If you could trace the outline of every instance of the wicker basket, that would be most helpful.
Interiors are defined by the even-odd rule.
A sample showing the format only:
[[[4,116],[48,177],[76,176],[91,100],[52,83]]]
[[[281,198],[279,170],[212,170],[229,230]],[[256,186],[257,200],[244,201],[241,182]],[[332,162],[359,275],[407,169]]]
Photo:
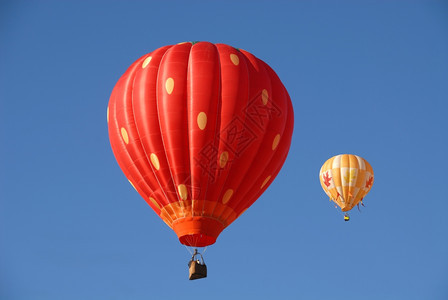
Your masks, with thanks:
[[[207,268],[203,258],[201,254],[197,252],[196,248],[195,251],[191,259],[188,264],[189,268],[189,279],[192,280],[203,278],[207,277]],[[195,258],[196,256],[200,256],[200,260]]]
[[[197,260],[198,261],[191,261],[189,265],[189,280],[193,280],[207,277],[207,268],[205,264]]]

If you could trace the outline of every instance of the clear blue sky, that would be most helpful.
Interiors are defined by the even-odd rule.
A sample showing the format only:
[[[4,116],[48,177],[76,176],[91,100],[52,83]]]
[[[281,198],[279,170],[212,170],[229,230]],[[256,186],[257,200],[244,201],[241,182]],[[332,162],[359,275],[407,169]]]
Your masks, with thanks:
[[[448,3],[443,1],[26,1],[0,1],[0,251],[0,300],[219,299],[362,299],[448,299],[448,158]],[[239,219],[233,223],[205,253],[210,275],[205,280],[187,281],[187,264],[190,254],[177,240],[176,236],[152,211],[129,184],[116,163],[109,144],[106,120],[106,109],[112,88],[125,69],[140,56],[162,46],[192,40],[228,44],[251,52],[274,68],[290,93],[295,111],[295,127],[291,149],[283,169],[264,195]],[[347,224],[322,191],[318,178],[319,169],[327,158],[342,153],[353,153],[366,158],[375,170],[375,182],[361,213],[355,211]]]

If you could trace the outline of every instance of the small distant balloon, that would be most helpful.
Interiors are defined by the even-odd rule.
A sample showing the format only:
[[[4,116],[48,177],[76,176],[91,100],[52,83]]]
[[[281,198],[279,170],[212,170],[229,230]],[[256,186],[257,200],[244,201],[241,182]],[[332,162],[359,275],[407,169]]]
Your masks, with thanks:
[[[372,187],[374,180],[374,175],[372,167],[366,160],[359,156],[350,154],[341,154],[328,159],[323,165],[320,170],[319,176],[322,187],[325,192],[329,197],[331,201],[335,202],[337,206],[339,206],[343,212],[347,212],[357,205],[362,203],[363,199],[369,192]]]

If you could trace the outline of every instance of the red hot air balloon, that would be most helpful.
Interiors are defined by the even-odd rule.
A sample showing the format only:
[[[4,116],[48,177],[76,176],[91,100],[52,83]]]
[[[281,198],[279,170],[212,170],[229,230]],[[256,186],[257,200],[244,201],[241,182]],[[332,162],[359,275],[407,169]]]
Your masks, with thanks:
[[[111,146],[120,167],[132,185],[163,221],[174,230],[182,244],[195,247],[203,247],[214,243],[221,232],[255,202],[271,183],[283,165],[289,149],[293,130],[293,108],[287,91],[274,71],[265,63],[248,52],[223,44],[213,44],[208,42],[185,43],[163,47],[143,56],[133,63],[119,80],[113,90],[108,107],[108,123]]]

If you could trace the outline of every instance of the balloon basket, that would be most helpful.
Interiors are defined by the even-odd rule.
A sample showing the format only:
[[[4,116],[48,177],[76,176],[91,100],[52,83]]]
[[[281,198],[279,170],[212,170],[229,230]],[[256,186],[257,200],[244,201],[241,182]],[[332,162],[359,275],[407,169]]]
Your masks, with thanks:
[[[207,277],[207,268],[205,264],[197,261],[191,261],[189,264],[189,280],[192,280],[199,279]]]
[[[191,259],[188,264],[189,268],[189,280],[192,280],[199,279],[207,277],[207,269],[206,265],[202,256],[202,254],[198,253],[197,249],[195,249],[194,254],[193,254]],[[200,259],[196,259],[196,255],[200,257]]]

